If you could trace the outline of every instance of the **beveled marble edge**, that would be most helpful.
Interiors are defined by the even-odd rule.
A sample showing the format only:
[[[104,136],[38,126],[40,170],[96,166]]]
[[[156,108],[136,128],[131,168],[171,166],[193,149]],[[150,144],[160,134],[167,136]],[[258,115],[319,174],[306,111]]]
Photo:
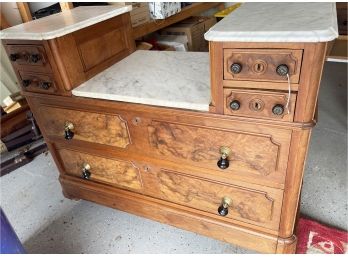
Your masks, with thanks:
[[[111,94],[108,94],[92,92],[83,92],[80,90],[77,91],[73,89],[71,93],[75,96],[91,98],[108,100],[125,102],[130,103],[144,104],[154,106],[160,106],[165,107],[185,109],[197,111],[209,111],[209,104],[205,105],[206,104],[198,104],[183,102],[173,101],[145,98],[134,97]]]
[[[331,41],[335,39],[339,36],[338,32],[332,26],[326,30],[309,32],[300,31],[294,32],[289,33],[280,31],[270,32],[251,32],[253,33],[245,32],[226,32],[212,31],[205,35],[205,39],[209,41],[220,42],[309,42],[327,42]]]
[[[331,41],[335,39],[339,36],[338,29],[336,7],[333,2],[331,6],[332,9],[331,24],[328,28],[324,30],[306,31],[262,31],[248,31],[250,32],[242,31],[232,31],[228,32],[224,31],[214,31],[214,26],[204,34],[204,38],[208,41],[221,42],[307,42],[311,43],[316,42],[327,42]]]
[[[31,23],[26,23],[20,24],[16,26],[11,27],[5,30],[0,31],[0,39],[8,39],[31,40],[48,40],[60,37],[78,30],[95,24],[122,14],[128,12],[132,10],[132,5],[119,6],[115,6],[111,5],[109,6],[117,8],[108,12],[86,20],[75,23],[53,31],[42,33],[19,32],[11,31],[11,28],[15,30],[17,26],[21,26],[24,24],[28,25]],[[65,11],[65,14],[72,11],[80,8],[84,8],[84,6],[80,6],[75,8],[71,10]],[[38,22],[41,20],[39,19],[30,22]],[[57,15],[56,13],[52,15]]]

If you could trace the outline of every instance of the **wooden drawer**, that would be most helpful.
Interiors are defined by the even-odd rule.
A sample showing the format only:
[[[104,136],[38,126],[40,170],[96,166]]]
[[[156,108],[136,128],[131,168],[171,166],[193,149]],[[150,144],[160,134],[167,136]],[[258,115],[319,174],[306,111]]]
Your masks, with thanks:
[[[277,68],[281,65],[286,65],[288,68],[291,83],[299,83],[302,57],[302,50],[282,49],[224,49],[224,79],[227,80],[254,81],[287,82],[287,76],[282,76],[277,73]],[[234,65],[234,69],[232,69],[232,65]]]
[[[201,210],[216,215],[216,218],[232,222],[235,220],[275,230],[277,230],[279,225],[283,194],[282,190],[253,185],[249,185],[245,187],[227,182],[223,183],[194,176],[171,170],[162,169],[155,174],[158,185],[153,186],[158,188],[158,192],[156,196],[168,201],[187,206],[191,208]],[[228,209],[228,213],[225,217],[218,213],[218,209],[222,204],[224,196],[231,200]]]
[[[127,122],[120,116],[116,114],[106,114],[74,110],[47,106],[42,106],[39,110],[41,115],[41,119],[43,123],[41,127],[49,137],[58,137],[62,139],[67,138],[66,135],[68,129],[71,137],[67,142],[68,143],[75,141],[91,142],[97,144],[107,145],[120,148],[126,148],[131,142]],[[73,125],[72,127],[68,128],[67,124]]]
[[[240,116],[271,119],[289,121],[293,121],[294,114],[296,101],[296,94],[291,94],[290,99],[288,111],[287,112],[286,106],[288,98],[288,93],[284,92],[272,92],[251,90],[224,89],[224,114]]]
[[[274,128],[269,128],[256,125],[253,125],[253,130],[242,124],[235,123],[235,129],[224,129],[211,127],[187,125],[162,121],[158,121],[152,120],[147,127],[148,133],[148,139],[150,148],[145,150],[144,152],[157,158],[171,161],[181,165],[185,164],[212,170],[217,177],[221,175],[245,178],[256,180],[260,183],[265,180],[283,183],[286,171],[291,137],[291,131]],[[229,162],[229,167],[225,169],[218,168],[218,162],[221,158],[220,147],[228,147],[230,152],[227,158]]]
[[[56,82],[52,74],[43,74],[25,71],[18,71],[19,78],[21,85],[24,90],[29,91],[43,93],[48,93],[53,94],[57,93],[57,87]]]
[[[51,72],[51,67],[49,62],[43,45],[5,45],[9,58],[16,69],[22,70],[35,71],[46,73]]]
[[[132,162],[123,160],[106,158],[73,150],[63,149],[59,149],[57,152],[66,173],[80,178],[111,185],[119,187],[138,191],[142,189],[142,185],[141,176],[139,170]]]

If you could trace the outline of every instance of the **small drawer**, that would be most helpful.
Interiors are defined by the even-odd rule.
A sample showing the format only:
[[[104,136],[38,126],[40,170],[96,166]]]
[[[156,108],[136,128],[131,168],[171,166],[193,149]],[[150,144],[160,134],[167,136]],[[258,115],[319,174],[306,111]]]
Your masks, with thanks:
[[[254,81],[287,82],[286,72],[289,74],[291,83],[299,84],[302,56],[302,50],[280,49],[273,50],[261,49],[224,49],[224,79],[227,80]]]
[[[79,141],[112,146],[122,148],[126,148],[131,142],[129,134],[127,122],[121,118],[122,117],[114,113],[114,115],[75,110],[45,106],[40,106],[39,110],[42,117],[43,127],[44,132],[46,132],[48,136],[61,138],[67,140],[68,143],[74,143],[75,141]]]
[[[24,71],[18,71],[19,79],[20,79],[20,83],[23,89],[26,91],[38,92],[43,93],[50,93],[54,94],[57,93],[57,88],[56,83],[52,75],[50,74],[43,74],[35,73]]]
[[[44,72],[51,72],[51,68],[49,63],[47,57],[44,47],[41,45],[6,45],[8,55],[10,60],[17,69],[24,70]]]
[[[223,183],[194,176],[171,170],[162,169],[156,174],[157,178],[159,191],[158,196],[165,200],[169,201],[213,214],[217,217],[222,217],[226,221],[230,221],[237,220],[276,230],[278,229],[280,218],[283,191],[278,189],[269,188],[250,184],[250,187],[244,187],[237,184]]]
[[[138,191],[142,189],[142,184],[139,169],[131,162],[122,160],[106,158],[76,151],[75,150],[61,149],[58,150],[58,154],[64,167],[64,171],[68,174],[87,180],[107,184],[114,186]]]
[[[286,106],[288,98],[288,93],[284,92],[267,92],[254,90],[250,90],[224,89],[224,114],[239,116],[261,118],[288,121],[293,121],[293,117],[295,108],[296,100],[296,94],[294,93],[290,94],[290,101],[287,109]]]

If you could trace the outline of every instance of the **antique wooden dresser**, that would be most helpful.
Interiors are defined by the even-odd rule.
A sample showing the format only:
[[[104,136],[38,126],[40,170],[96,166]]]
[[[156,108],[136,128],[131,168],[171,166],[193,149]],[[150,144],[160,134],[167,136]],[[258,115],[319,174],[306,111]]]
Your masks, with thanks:
[[[327,42],[337,37],[335,5],[331,3],[247,3],[215,25],[204,37],[210,42],[210,53],[180,52],[134,51],[128,7],[82,7],[1,31],[2,41],[18,77],[19,82],[45,138],[60,173],[60,181],[64,195],[69,198],[88,200],[265,253],[293,253],[296,248],[295,227],[304,168],[311,131],[316,121],[316,105]]]

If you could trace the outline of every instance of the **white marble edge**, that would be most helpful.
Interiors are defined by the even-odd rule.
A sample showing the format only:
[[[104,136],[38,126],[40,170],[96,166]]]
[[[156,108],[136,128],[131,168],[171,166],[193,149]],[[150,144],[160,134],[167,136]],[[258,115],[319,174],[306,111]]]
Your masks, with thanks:
[[[196,111],[209,111],[209,105],[183,102],[175,101],[170,102],[166,100],[153,99],[149,98],[144,98],[125,96],[108,94],[98,93],[82,92],[73,89],[72,92],[73,95],[76,96],[89,98],[100,99],[115,101],[118,101],[130,103],[143,104],[154,106],[160,106],[164,107],[175,108],[186,109]]]
[[[75,96],[116,101],[174,108],[186,109],[196,111],[209,111],[210,97],[210,83],[209,60],[209,54],[205,52],[187,52],[155,51],[138,50],[72,90],[72,94]]]
[[[60,37],[78,30],[82,29],[100,22],[114,17],[133,10],[131,5],[119,6],[110,5],[110,11],[108,12],[86,20],[75,23],[53,31],[42,33],[19,32],[11,31],[11,29],[18,29],[15,27],[24,25],[27,26],[31,23],[25,23],[14,26],[9,28],[5,30],[0,31],[0,39],[28,40],[48,40]],[[67,15],[71,12],[75,11],[80,8],[86,8],[85,6],[81,6],[73,9],[65,11],[63,15]],[[40,18],[32,21],[30,22],[40,22]],[[63,13],[58,13],[50,16],[56,15],[60,15]],[[102,7],[107,7],[105,6],[99,6]]]
[[[218,23],[207,31],[204,36],[207,41],[224,42],[291,42],[307,42],[311,43],[316,42],[327,42],[331,41],[335,39],[339,36],[338,31],[336,8],[335,4],[331,2],[331,24],[325,29],[319,29],[311,31],[301,31],[299,27],[297,31],[232,31],[220,31],[216,30],[216,26]],[[240,8],[246,8],[244,3]],[[233,11],[230,15],[234,15]]]

